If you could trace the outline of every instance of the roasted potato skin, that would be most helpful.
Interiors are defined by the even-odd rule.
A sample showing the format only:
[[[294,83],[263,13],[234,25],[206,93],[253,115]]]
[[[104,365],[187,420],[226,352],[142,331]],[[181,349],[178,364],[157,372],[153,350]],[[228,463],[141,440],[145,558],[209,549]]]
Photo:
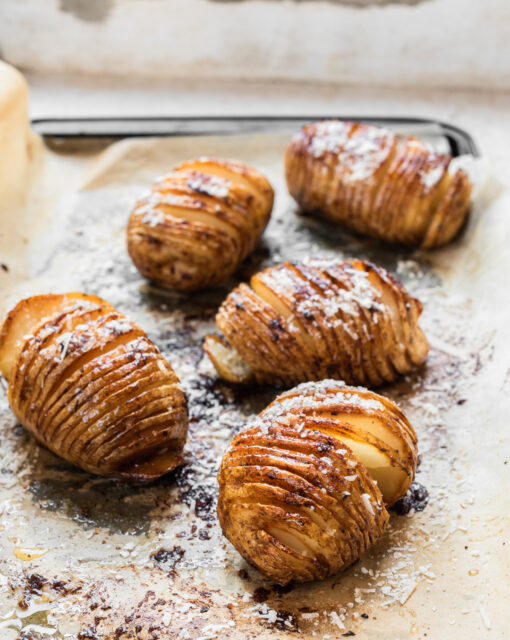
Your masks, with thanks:
[[[56,300],[53,312],[39,319],[17,344],[12,365],[8,374],[8,399],[13,412],[20,423],[42,443],[59,456],[92,473],[105,476],[151,479],[170,471],[181,463],[181,453],[186,439],[188,419],[186,399],[174,371],[142,329],[106,302],[96,297],[73,298],[49,295]],[[20,302],[7,318],[1,335],[0,350],[7,345],[9,331],[15,330],[18,313],[40,304],[41,296]]]
[[[271,580],[281,585],[325,578],[351,565],[382,535],[389,519],[382,494],[364,464],[344,442],[345,427],[348,421],[362,442],[368,436],[360,419],[370,421],[375,416],[388,426],[388,442],[397,443],[404,455],[402,460],[409,473],[409,480],[390,498],[394,501],[405,494],[415,473],[417,458],[416,436],[411,425],[393,402],[365,389],[348,387],[338,381],[326,380],[321,382],[305,383],[282,394],[233,439],[223,458],[218,475],[219,485],[218,515],[223,532],[245,559]],[[383,450],[386,443],[378,443]]]
[[[285,152],[285,172],[289,191],[304,212],[344,226],[350,230],[388,242],[415,245],[425,249],[431,249],[448,243],[457,235],[469,212],[472,186],[466,173],[460,169],[453,173],[449,171],[451,157],[436,153],[426,144],[414,138],[400,136],[386,129],[372,125],[345,121],[330,120],[306,125],[293,137]]]
[[[341,379],[348,383],[373,387],[393,381],[401,374],[406,374],[425,360],[428,352],[428,343],[418,323],[422,308],[421,303],[410,295],[400,283],[383,269],[361,260],[339,261],[310,260],[302,263],[286,263],[269,268],[253,276],[249,286],[241,283],[224,301],[216,316],[217,327],[251,372],[234,381],[249,384],[254,383],[288,387],[304,381],[331,378]],[[216,362],[213,337],[206,337],[204,348],[221,376],[231,382],[222,363]]]
[[[217,284],[230,275],[254,248],[269,220],[274,200],[274,193],[270,184],[262,174],[241,162],[209,158],[199,158],[179,166],[166,176],[155,182],[151,194],[136,205],[130,217],[127,232],[127,247],[134,264],[145,277],[163,287],[182,292],[192,292]]]

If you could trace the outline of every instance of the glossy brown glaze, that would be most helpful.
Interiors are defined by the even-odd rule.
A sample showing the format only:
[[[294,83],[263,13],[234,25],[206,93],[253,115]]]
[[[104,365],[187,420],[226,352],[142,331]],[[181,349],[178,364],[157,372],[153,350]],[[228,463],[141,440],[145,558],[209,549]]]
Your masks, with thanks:
[[[144,276],[164,287],[180,291],[195,291],[217,283],[229,276],[253,249],[269,220],[273,204],[274,194],[272,187],[263,175],[243,163],[209,158],[200,158],[181,165],[166,176],[155,182],[151,194],[135,206],[128,225],[128,251],[135,265]]]
[[[422,307],[420,302],[408,294],[404,287],[383,269],[359,260],[343,261],[312,260],[305,263],[287,263],[266,269],[252,277],[250,285],[242,284],[229,295],[219,309],[215,320],[222,336],[206,336],[204,347],[220,375],[229,382],[270,384],[288,387],[299,382],[329,378],[341,379],[349,383],[375,386],[395,380],[400,374],[405,374],[425,360],[428,352],[428,343],[418,323]]]
[[[218,513],[223,532],[246,560],[275,582],[285,584],[292,580],[300,582],[324,578],[352,564],[382,535],[389,518],[385,505],[393,503],[406,493],[414,477],[417,462],[416,435],[411,425],[393,402],[365,389],[348,387],[337,381],[328,380],[317,383],[306,383],[279,396],[244,430],[234,438],[223,459],[219,473],[220,488]]]
[[[81,294],[36,296],[22,301],[8,314],[0,338],[0,357],[1,373],[9,380],[8,397],[12,409],[20,423],[56,454],[92,473],[108,476],[123,476],[147,479],[160,476],[178,466],[187,431],[187,412],[185,396],[171,367],[141,329],[102,299]]]
[[[381,239],[388,242],[415,245],[428,249],[446,244],[456,236],[465,220],[469,209],[472,186],[464,170],[450,170],[451,156],[437,154],[426,144],[415,138],[399,136],[389,130],[366,124],[332,120],[306,125],[293,138],[285,153],[286,180],[290,192],[303,211],[342,225],[356,232]]]

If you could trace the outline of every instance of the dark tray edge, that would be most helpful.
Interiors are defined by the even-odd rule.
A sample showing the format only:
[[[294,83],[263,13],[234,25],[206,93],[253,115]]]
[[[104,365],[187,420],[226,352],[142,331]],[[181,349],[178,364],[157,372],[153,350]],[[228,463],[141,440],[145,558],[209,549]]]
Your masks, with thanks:
[[[152,117],[102,117],[80,118],[36,118],[31,121],[33,130],[46,139],[51,139],[51,146],[58,147],[60,141],[88,138],[105,139],[116,139],[130,137],[219,135],[232,135],[246,133],[268,133],[282,128],[286,123],[296,128],[305,123],[335,117],[322,115],[317,117],[311,116],[230,116]],[[469,133],[457,126],[438,120],[412,117],[344,116],[334,116],[339,119],[365,122],[383,125],[433,125],[439,128],[450,144],[452,157],[469,154],[477,158],[480,154],[477,145]]]

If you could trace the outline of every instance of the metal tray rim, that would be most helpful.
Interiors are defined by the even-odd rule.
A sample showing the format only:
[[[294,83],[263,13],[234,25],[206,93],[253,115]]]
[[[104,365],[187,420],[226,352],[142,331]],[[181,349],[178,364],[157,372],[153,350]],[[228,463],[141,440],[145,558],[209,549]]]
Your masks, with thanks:
[[[444,121],[426,118],[403,116],[335,116],[323,114],[319,116],[278,115],[242,116],[154,116],[87,117],[37,118],[31,120],[32,128],[44,138],[62,139],[77,138],[115,138],[161,136],[229,135],[270,131],[272,127],[286,123],[298,125],[303,123],[333,118],[345,120],[360,121],[383,125],[434,125],[440,128],[449,142],[453,157],[465,154],[479,157],[480,153],[472,136],[462,128]],[[225,125],[230,125],[232,130],[225,130]],[[259,129],[252,129],[258,125]]]

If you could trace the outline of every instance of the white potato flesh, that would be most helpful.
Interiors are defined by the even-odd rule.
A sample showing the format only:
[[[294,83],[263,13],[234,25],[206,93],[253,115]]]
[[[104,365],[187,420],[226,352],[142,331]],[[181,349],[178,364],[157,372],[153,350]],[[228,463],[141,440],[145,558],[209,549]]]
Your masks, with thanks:
[[[234,347],[215,336],[207,336],[204,344],[204,348],[221,377],[230,382],[239,383],[249,380],[253,372]]]

